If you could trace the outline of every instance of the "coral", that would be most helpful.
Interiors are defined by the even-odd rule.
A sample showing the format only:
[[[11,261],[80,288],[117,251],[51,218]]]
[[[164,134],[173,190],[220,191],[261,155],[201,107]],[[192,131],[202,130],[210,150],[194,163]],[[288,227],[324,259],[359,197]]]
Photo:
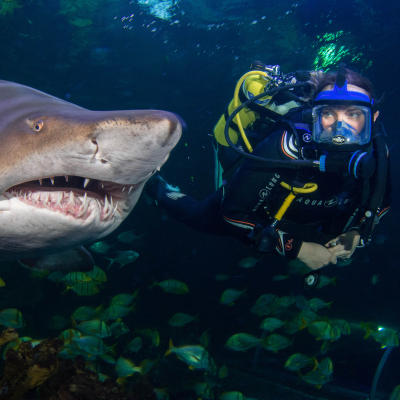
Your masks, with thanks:
[[[77,356],[74,361],[70,360],[60,360],[60,366],[57,374],[47,381],[40,389],[39,400],[95,400],[99,399],[116,400],[132,400],[132,397],[123,393],[122,387],[115,383],[111,379],[107,379],[103,382],[98,381],[98,374],[85,366],[85,359],[81,356]]]
[[[0,347],[1,347],[5,344],[14,340],[18,338],[19,335],[18,335],[17,331],[13,328],[6,328],[0,335]]]
[[[57,338],[49,338],[32,348],[30,341],[21,343],[17,352],[10,348],[6,353],[5,366],[0,382],[0,400],[29,400],[33,398],[43,400],[95,400],[99,399],[116,400],[157,400],[150,378],[146,375],[142,376],[133,383],[129,393],[124,393],[123,388],[111,379],[106,379],[103,383],[99,379],[99,375],[87,367],[83,356],[78,356],[73,360],[64,360],[56,358],[64,343]],[[4,344],[15,339],[18,335],[13,328],[8,328],[0,336],[0,343]]]
[[[58,352],[64,344],[59,338],[54,339],[52,338],[43,341],[38,345],[33,348],[30,342],[21,343],[17,352],[12,349],[8,349],[6,353],[6,363],[0,383],[0,395],[2,400],[19,400],[29,390],[42,384],[52,375],[57,371],[59,362],[57,358]]]

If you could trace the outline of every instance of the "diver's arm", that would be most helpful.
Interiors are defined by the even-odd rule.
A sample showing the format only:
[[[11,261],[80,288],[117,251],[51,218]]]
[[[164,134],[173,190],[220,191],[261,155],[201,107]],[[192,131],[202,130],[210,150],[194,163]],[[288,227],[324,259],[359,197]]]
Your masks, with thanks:
[[[275,204],[274,200],[280,192],[287,192],[279,185],[280,181],[292,182],[293,176],[293,171],[259,163],[253,160],[246,160],[235,176],[228,190],[222,205],[222,216],[225,223],[223,228],[227,234],[255,247],[259,252],[267,252],[276,251],[283,256],[293,259],[297,257],[303,241],[299,238],[280,231],[274,232],[276,241],[270,242],[268,235],[268,228],[271,224],[273,219],[272,213],[277,211],[279,204]],[[285,133],[281,131],[277,131],[261,142],[255,149],[253,154],[264,158],[281,160],[289,158],[284,151],[283,140]],[[272,214],[267,214],[270,209]]]

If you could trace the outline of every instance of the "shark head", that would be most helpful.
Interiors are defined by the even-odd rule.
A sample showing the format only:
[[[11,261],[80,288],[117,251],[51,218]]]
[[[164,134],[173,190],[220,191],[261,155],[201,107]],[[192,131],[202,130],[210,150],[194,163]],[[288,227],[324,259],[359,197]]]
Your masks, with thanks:
[[[64,251],[86,243],[95,241],[107,235],[119,226],[136,204],[145,183],[165,162],[181,136],[182,126],[174,114],[156,110],[108,111],[90,111],[31,88],[10,82],[0,81],[0,259],[23,258]]]

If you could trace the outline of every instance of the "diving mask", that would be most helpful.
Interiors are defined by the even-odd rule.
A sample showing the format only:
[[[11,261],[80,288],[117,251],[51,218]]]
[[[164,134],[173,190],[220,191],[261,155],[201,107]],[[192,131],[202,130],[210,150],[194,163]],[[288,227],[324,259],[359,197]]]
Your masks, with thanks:
[[[331,102],[328,104],[322,104],[314,106],[312,111],[313,123],[312,127],[313,135],[313,140],[315,143],[339,146],[345,146],[352,145],[363,146],[369,144],[371,137],[371,125],[372,117],[370,108],[362,105],[336,105]]]
[[[335,84],[333,90],[325,90],[319,93],[314,102],[312,110],[312,140],[318,147],[329,150],[350,151],[358,150],[362,147],[367,146],[371,140],[371,133],[373,126],[373,101],[367,94],[357,91],[348,90],[348,86],[345,74],[345,64],[339,65]]]

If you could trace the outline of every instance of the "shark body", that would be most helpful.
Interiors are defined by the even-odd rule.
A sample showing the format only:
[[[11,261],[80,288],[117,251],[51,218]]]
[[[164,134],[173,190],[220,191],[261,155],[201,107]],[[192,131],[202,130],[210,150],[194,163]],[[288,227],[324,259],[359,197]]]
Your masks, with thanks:
[[[28,258],[61,252],[101,239],[117,228],[133,209],[146,182],[168,159],[170,152],[180,139],[182,127],[178,118],[172,113],[154,110],[104,111],[91,111],[26,86],[6,81],[0,81],[0,260]]]

